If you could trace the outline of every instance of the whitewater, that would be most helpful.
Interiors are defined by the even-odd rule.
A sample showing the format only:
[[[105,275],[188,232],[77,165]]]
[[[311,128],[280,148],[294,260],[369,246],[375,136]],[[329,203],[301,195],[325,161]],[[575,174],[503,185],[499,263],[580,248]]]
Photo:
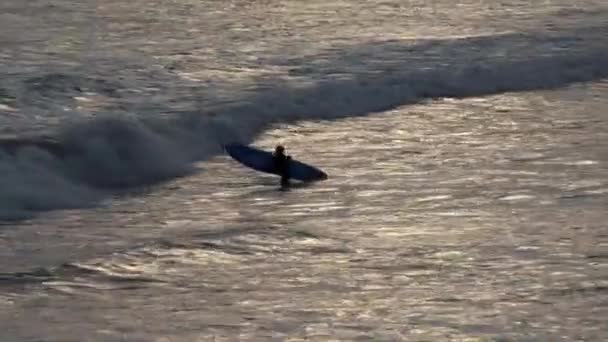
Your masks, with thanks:
[[[214,1],[180,0],[4,1],[0,5],[0,216],[0,341],[262,341],[266,340],[481,341],[603,341],[608,339],[608,124],[608,3],[598,0],[579,2],[559,0]],[[327,171],[329,180],[279,192],[278,177],[249,170],[225,155],[221,145],[235,141],[270,150],[280,142],[291,156]]]

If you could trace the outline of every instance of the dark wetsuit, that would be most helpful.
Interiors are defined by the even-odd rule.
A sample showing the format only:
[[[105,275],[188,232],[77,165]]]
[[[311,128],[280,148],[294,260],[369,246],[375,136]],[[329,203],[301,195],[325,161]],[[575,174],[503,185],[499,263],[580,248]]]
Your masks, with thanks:
[[[276,170],[280,174],[281,178],[281,186],[285,186],[289,185],[289,177],[290,179],[289,170],[289,160],[292,158],[282,153],[276,153],[272,155],[274,160]]]

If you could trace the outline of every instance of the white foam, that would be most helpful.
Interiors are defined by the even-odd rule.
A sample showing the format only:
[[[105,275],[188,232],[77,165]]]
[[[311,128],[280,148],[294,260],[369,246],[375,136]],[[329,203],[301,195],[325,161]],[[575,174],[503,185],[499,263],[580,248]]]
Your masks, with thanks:
[[[517,194],[513,195],[510,195],[499,198],[499,200],[506,201],[513,201],[528,200],[536,198],[535,196],[526,194]]]

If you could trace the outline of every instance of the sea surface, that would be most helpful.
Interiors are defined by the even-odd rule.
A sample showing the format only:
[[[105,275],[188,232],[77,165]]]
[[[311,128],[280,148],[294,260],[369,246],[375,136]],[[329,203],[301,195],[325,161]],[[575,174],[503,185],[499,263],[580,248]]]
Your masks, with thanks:
[[[608,341],[608,2],[601,0],[324,0],[103,0],[2,0],[0,10],[0,341]],[[234,141],[269,150],[282,143],[292,157],[325,170],[328,180],[280,191],[279,177],[250,170],[226,156],[221,146]]]

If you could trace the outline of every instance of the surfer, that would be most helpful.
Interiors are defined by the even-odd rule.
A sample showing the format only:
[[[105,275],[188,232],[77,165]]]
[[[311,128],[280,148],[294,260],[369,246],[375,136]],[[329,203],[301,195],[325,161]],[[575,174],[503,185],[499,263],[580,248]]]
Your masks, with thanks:
[[[317,168],[294,159],[290,156],[286,155],[284,146],[279,145],[272,151],[266,151],[256,148],[235,143],[224,146],[225,151],[234,159],[244,165],[258,171],[277,175],[281,177],[281,188],[286,189],[291,185],[289,180],[294,179],[303,182],[313,182],[327,179],[327,174],[321,170]]]
[[[276,169],[281,177],[281,186],[284,187],[289,185],[289,163],[291,156],[285,155],[285,149],[282,145],[278,145],[275,149],[273,156],[273,161]]]

